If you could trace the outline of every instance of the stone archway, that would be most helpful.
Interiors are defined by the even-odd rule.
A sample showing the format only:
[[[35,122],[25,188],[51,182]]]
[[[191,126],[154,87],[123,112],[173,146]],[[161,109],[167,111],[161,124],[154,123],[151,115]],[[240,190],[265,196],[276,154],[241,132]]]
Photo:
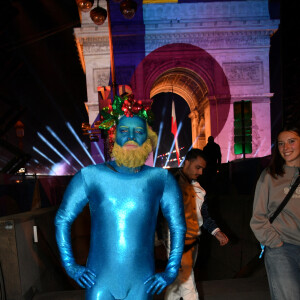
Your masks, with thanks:
[[[204,50],[198,47],[188,44],[175,43],[163,46],[150,53],[139,65],[136,69],[131,81],[131,87],[136,98],[144,101],[148,101],[156,94],[163,91],[168,92],[172,91],[183,97],[187,102],[191,110],[190,116],[192,123],[192,129],[193,141],[197,136],[199,140],[195,146],[202,148],[205,141],[205,136],[210,135],[217,136],[222,129],[227,119],[230,105],[230,93],[227,79],[223,70],[216,60]]]
[[[150,93],[150,98],[152,98],[156,95],[163,92],[172,92],[177,94],[183,98],[187,103],[191,112],[189,116],[191,120],[192,136],[192,142],[195,142],[194,147],[203,148],[206,143],[206,137],[210,135],[211,131],[210,124],[210,118],[204,118],[206,109],[209,109],[208,96],[207,98],[208,91],[205,82],[194,72],[185,68],[173,68],[175,69],[170,69],[159,76],[154,83]]]

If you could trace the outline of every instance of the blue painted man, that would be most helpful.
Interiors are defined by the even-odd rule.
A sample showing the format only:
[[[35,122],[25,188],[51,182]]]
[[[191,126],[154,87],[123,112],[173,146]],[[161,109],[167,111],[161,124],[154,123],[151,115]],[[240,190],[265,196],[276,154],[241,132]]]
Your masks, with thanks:
[[[152,295],[161,293],[163,289],[174,281],[178,273],[184,245],[186,227],[181,192],[175,180],[169,172],[163,169],[149,167],[144,164],[149,154],[155,146],[157,139],[156,135],[147,124],[150,115],[148,110],[145,110],[140,102],[136,102],[132,96],[125,100],[121,97],[116,97],[112,106],[103,110],[101,128],[109,129],[116,125],[115,141],[112,153],[114,160],[107,163],[89,166],[84,168],[75,175],[68,186],[55,220],[57,241],[64,267],[69,276],[75,280],[81,287],[86,288],[86,300],[113,300],[117,299],[136,300],[143,300],[152,299]],[[91,219],[91,238],[88,258],[85,266],[76,264],[72,251],[70,232],[72,223],[87,204],[89,204]],[[159,207],[163,213],[169,224],[172,244],[169,260],[164,272],[155,274],[154,261],[154,244],[156,223]]]

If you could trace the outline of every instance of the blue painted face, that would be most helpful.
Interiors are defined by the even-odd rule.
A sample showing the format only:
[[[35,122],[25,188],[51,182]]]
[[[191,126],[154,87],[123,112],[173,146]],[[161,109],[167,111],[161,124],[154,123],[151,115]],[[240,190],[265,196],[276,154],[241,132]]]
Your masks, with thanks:
[[[126,142],[131,141],[135,142],[140,146],[146,141],[147,137],[147,130],[146,121],[141,118],[137,116],[129,117],[123,116],[120,120],[117,126],[116,133],[116,142],[119,146],[123,147]]]

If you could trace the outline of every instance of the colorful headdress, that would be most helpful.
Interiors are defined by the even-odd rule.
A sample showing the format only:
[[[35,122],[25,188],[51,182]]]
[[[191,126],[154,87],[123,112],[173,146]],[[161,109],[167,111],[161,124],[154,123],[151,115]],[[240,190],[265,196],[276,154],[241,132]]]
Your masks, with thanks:
[[[127,95],[129,94],[124,94],[120,96],[115,96],[113,104],[103,108],[100,113],[100,119],[99,128],[103,130],[107,130],[109,134],[113,131],[115,131],[116,126],[118,123],[119,119],[123,116],[129,117],[138,116],[146,120],[148,124],[152,122],[154,117],[152,112],[149,107],[144,107],[141,101],[135,100],[133,94]]]
[[[149,125],[153,122],[154,116],[151,110],[150,111],[150,106],[144,107],[141,101],[135,100],[133,94],[127,94],[127,93],[120,96],[115,96],[112,104],[108,106],[103,108],[100,112],[100,120],[98,124],[99,128],[104,131],[107,135],[108,139],[108,150],[110,154],[113,148],[115,131],[116,131],[116,127],[121,117],[124,116],[129,117],[138,116],[146,120]]]

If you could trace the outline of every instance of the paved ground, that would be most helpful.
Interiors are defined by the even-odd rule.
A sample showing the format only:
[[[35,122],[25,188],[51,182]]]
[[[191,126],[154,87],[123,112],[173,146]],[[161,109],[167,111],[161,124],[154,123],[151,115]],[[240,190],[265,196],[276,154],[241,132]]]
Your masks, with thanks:
[[[265,276],[257,276],[259,277],[241,278],[237,279],[215,280],[199,282],[198,281],[197,286],[200,296],[200,300],[268,300],[270,299],[267,280]],[[57,292],[41,294],[36,295],[32,300],[84,300],[84,291],[65,291],[63,292]],[[154,297],[154,300],[163,300],[163,294]]]
[[[204,300],[269,300],[270,298],[266,273],[263,263],[261,263],[254,268],[253,268],[251,272],[240,272],[238,276],[248,276],[244,278],[238,278],[232,279],[228,278],[219,280],[206,280],[209,276],[209,270],[214,269],[217,277],[217,266],[221,264],[218,261],[208,265],[208,269],[205,269],[203,265],[196,265],[194,270],[197,283],[197,287],[199,294],[199,299]],[[36,294],[32,300],[84,300],[84,291],[80,290],[78,291],[66,291],[47,293]],[[158,273],[164,270],[164,262],[159,260],[157,261]],[[154,296],[153,300],[164,300],[164,292],[163,294]]]
[[[246,278],[233,279],[219,280],[213,280],[209,281],[197,282],[197,287],[199,294],[200,300],[260,300],[269,300],[270,298],[267,279],[265,276],[260,277]],[[161,296],[157,296],[153,299],[163,300],[163,295]]]

